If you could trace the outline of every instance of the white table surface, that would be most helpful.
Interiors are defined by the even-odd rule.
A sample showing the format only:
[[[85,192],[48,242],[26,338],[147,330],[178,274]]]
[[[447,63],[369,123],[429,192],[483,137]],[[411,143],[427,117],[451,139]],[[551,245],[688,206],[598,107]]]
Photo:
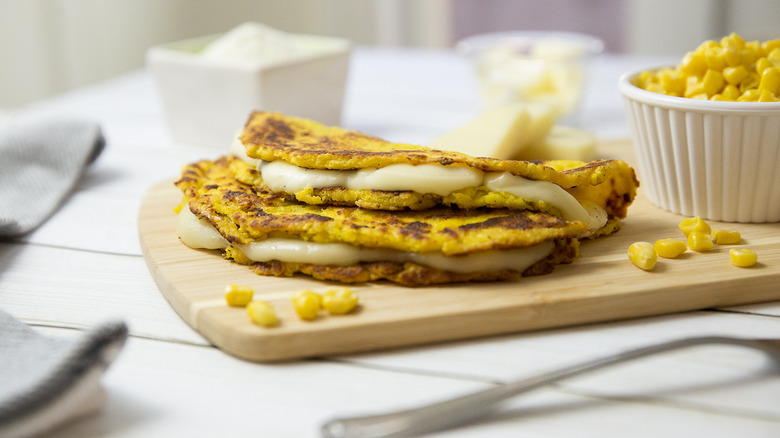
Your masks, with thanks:
[[[104,129],[108,145],[66,204],[37,231],[18,241],[0,243],[0,307],[47,335],[69,337],[105,318],[120,317],[129,324],[131,336],[122,352],[103,379],[108,399],[102,412],[57,430],[56,437],[202,437],[218,436],[317,437],[320,424],[329,417],[406,408],[491,386],[622,349],[694,334],[780,337],[780,302],[702,311],[381,352],[267,365],[245,362],[222,353],[181,321],[159,292],[146,267],[138,242],[137,216],[141,198],[152,184],[176,177],[183,163],[216,156],[224,151],[174,143],[167,134],[152,78],[143,70],[22,108],[14,113],[64,114],[98,120]],[[741,348],[711,346],[671,353],[557,384],[512,400],[504,411],[487,421],[435,435],[451,437],[780,437],[780,377],[761,353]],[[421,144],[475,115],[478,110],[475,85],[466,62],[450,52],[359,48],[353,56],[343,126],[396,141]],[[657,65],[660,59],[606,56],[595,59],[579,123],[605,139],[629,137],[616,82],[621,72]]]

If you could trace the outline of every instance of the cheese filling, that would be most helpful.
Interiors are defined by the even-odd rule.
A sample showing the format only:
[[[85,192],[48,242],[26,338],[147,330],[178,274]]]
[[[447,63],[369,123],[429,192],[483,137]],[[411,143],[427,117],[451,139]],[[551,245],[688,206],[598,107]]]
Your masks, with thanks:
[[[395,164],[380,168],[353,170],[323,170],[302,168],[280,160],[269,162],[263,161],[258,167],[262,174],[264,183],[273,191],[278,192],[294,193],[305,188],[342,187],[355,190],[414,191],[421,193],[433,193],[444,197],[454,191],[479,185],[483,178],[483,172],[466,167],[447,167],[436,165],[424,165],[414,166],[406,164]]]
[[[261,161],[257,167],[261,172],[265,184],[274,192],[294,193],[309,187],[317,188],[340,187],[357,190],[412,191],[420,193],[432,193],[444,196],[461,189],[483,185],[494,191],[510,193],[521,198],[544,201],[560,210],[565,220],[585,222],[591,230],[602,228],[607,223],[607,215],[603,208],[589,201],[580,202],[563,188],[550,182],[532,180],[506,173],[486,173],[476,169],[454,166],[442,166],[434,164],[415,165],[397,164],[377,169],[345,170],[327,170],[302,168],[280,160],[270,162]]]
[[[348,266],[363,262],[373,262],[386,261],[402,263],[411,262],[441,270],[464,273],[472,272],[495,271],[507,269],[521,272],[549,255],[554,248],[554,242],[545,242],[532,246],[522,248],[505,250],[492,250],[461,256],[447,256],[441,253],[416,253],[385,249],[373,249],[361,248],[345,243],[318,243],[294,239],[278,238],[270,238],[265,240],[251,243],[247,245],[234,245],[248,258],[256,262],[267,262],[275,259],[284,262]],[[178,215],[176,227],[177,235],[185,245],[197,249],[225,249],[230,243],[208,222],[195,216],[185,206]]]

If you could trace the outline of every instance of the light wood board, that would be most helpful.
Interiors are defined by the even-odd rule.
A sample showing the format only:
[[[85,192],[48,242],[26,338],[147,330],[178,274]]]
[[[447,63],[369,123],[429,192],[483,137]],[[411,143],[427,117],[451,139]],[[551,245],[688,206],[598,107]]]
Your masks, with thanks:
[[[339,316],[322,315],[314,321],[303,321],[295,314],[289,297],[298,290],[309,289],[322,292],[342,285],[302,277],[282,278],[257,276],[246,267],[223,260],[218,251],[193,250],[181,244],[175,234],[175,215],[172,210],[180,201],[180,191],[169,181],[152,187],[143,200],[139,216],[140,239],[146,262],[161,292],[184,321],[218,347],[240,358],[263,362],[382,349],[686,311],[698,309],[780,300],[780,224],[725,224],[710,222],[714,227],[739,229],[744,238],[739,246],[752,248],[759,253],[759,263],[750,269],[731,266],[728,251],[732,246],[717,246],[707,253],[688,252],[678,259],[662,259],[651,273],[635,268],[627,258],[627,248],[635,241],[653,241],[666,237],[684,238],[676,226],[683,217],[652,206],[640,193],[620,231],[612,236],[581,243],[581,257],[569,265],[557,266],[552,274],[525,278],[515,282],[460,284],[418,288],[407,288],[384,282],[349,286],[360,296],[360,307],[351,314]],[[252,285],[256,299],[268,301],[275,307],[280,323],[271,329],[251,323],[243,308],[228,307],[222,294],[228,283]],[[621,152],[630,146],[623,142]]]

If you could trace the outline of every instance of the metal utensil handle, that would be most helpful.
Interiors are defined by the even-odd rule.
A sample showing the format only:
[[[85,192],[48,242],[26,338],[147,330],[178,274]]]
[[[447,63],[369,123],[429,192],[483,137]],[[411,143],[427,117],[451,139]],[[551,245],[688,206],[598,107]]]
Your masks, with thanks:
[[[564,379],[609,366],[667,351],[704,344],[727,344],[755,348],[767,353],[776,361],[780,362],[780,340],[748,339],[718,336],[705,336],[679,339],[636,349],[593,360],[529,378],[426,406],[387,414],[351,418],[335,419],[324,424],[321,431],[324,438],[368,438],[413,436],[464,424],[486,415],[495,409],[498,403],[511,397]]]

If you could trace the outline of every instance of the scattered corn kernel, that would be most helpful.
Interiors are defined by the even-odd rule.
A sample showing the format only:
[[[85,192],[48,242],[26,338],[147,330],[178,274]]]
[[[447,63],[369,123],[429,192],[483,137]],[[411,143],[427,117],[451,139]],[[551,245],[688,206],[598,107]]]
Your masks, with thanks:
[[[702,231],[692,231],[688,236],[687,244],[689,248],[695,251],[700,252],[707,251],[713,248],[714,244],[711,235]]]
[[[244,285],[229,284],[225,288],[225,299],[228,305],[238,307],[243,307],[252,301],[254,291],[252,287]]]
[[[251,301],[246,307],[246,311],[252,321],[256,324],[266,327],[271,327],[277,325],[277,319],[275,311],[269,303],[264,301]]]
[[[649,271],[653,269],[657,262],[657,256],[651,243],[647,242],[635,242],[628,248],[628,256],[633,264],[641,269]]]
[[[678,225],[680,229],[686,237],[693,231],[698,231],[709,234],[711,232],[711,228],[709,224],[700,217],[696,216],[682,220]]]
[[[314,292],[307,290],[303,290],[294,294],[291,299],[294,309],[300,318],[306,320],[314,320],[322,307],[322,296]]]
[[[731,262],[734,265],[740,267],[749,267],[754,266],[757,262],[757,253],[749,249],[736,249],[736,248],[729,251]]]
[[[756,41],[747,42],[734,32],[718,41],[712,40],[705,41],[694,50],[687,53],[676,67],[643,72],[637,76],[635,84],[643,89],[673,96],[683,96],[687,98],[752,102],[777,101],[780,97],[780,52],[780,40]],[[726,93],[724,85],[734,85],[735,88]],[[733,90],[740,90],[735,96]]]
[[[687,251],[687,246],[685,242],[670,238],[666,238],[657,241],[654,243],[653,248],[657,255],[664,258],[676,258],[678,257]]]
[[[712,237],[715,244],[723,245],[726,244],[738,244],[741,240],[741,234],[737,230],[733,229],[726,230],[722,229],[714,229],[712,232]]]
[[[331,314],[345,314],[350,312],[357,306],[358,300],[358,296],[354,294],[352,290],[348,288],[340,288],[342,289],[328,290],[323,296],[323,307]]]

